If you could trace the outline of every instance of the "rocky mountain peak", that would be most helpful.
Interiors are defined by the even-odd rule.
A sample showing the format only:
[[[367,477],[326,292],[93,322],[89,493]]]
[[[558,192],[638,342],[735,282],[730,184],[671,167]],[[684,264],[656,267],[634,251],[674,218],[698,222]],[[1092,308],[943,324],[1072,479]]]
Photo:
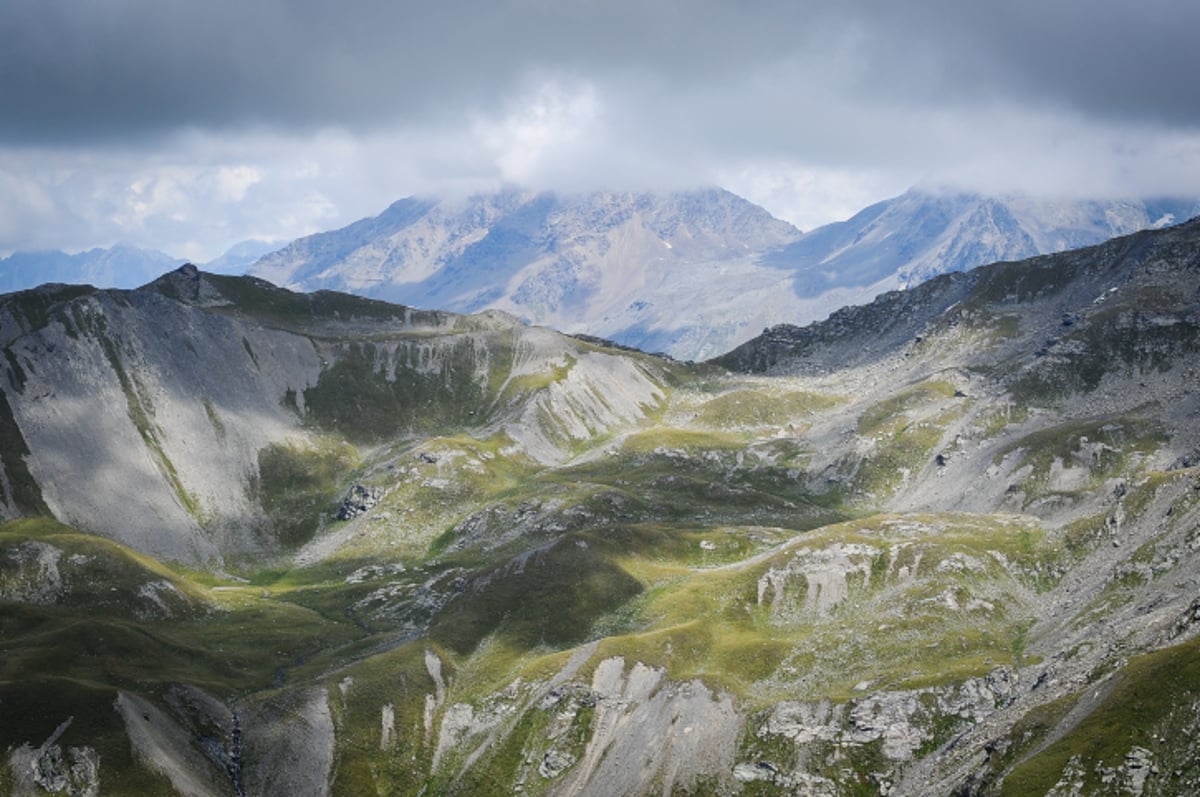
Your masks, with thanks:
[[[564,194],[508,188],[455,201],[426,198],[402,199],[376,217],[297,241],[255,263],[252,274],[303,290],[334,289],[416,306],[475,312],[491,307],[573,334],[589,334],[683,359],[703,359],[727,351],[770,325],[818,320],[841,306],[865,303],[886,290],[912,286],[940,273],[1097,243],[1105,238],[1193,216],[1200,204],[1191,200],[1109,201],[1051,200],[1017,196],[994,197],[949,190],[917,189],[867,208],[851,219],[803,233],[744,199],[716,187],[669,193],[601,192]]]

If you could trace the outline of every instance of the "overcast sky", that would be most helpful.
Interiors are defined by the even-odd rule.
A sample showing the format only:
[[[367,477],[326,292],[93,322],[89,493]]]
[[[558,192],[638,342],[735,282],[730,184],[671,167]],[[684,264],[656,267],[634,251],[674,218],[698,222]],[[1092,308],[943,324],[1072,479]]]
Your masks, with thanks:
[[[78,249],[124,242],[202,261],[247,238],[288,239],[377,213],[393,200],[416,193],[461,194],[509,183],[562,190],[675,188],[718,183],[808,230],[919,183],[1044,194],[1111,196],[1200,193],[1200,3],[1190,0],[826,0],[314,0],[0,0],[0,252],[47,248]]]

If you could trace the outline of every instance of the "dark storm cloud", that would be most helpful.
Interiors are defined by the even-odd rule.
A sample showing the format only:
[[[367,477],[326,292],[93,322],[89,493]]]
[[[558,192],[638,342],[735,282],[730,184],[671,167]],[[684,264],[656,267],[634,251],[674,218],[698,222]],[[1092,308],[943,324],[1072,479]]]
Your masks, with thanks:
[[[410,193],[458,194],[510,183],[561,190],[657,190],[719,182],[807,229],[921,182],[983,191],[1100,197],[1194,194],[1200,182],[1200,50],[1191,40],[1200,25],[1200,3],[1193,0],[819,0],[203,0],[0,0],[0,254],[31,247],[80,249],[122,241],[194,258],[210,257],[243,238],[285,239],[348,223]]]
[[[781,38],[777,30],[719,6],[701,15],[710,22],[699,25],[692,6],[683,2],[652,3],[649,9],[617,3],[563,3],[528,0],[410,4],[361,0],[343,3],[223,0],[201,3],[155,0],[103,0],[81,3],[58,0],[11,0],[0,28],[0,102],[8,109],[0,122],[5,135],[78,139],[146,130],[250,124],[289,126],[352,125],[434,117],[466,107],[488,110],[528,72],[609,70],[612,66],[703,77],[743,57],[756,39],[760,45]],[[706,24],[723,29],[718,36]]]
[[[530,74],[584,79],[628,95],[629,112],[646,114],[645,127],[671,120],[653,110],[664,96],[706,95],[697,123],[719,115],[722,101],[737,102],[764,74],[796,85],[794,106],[787,82],[764,97],[773,107],[737,107],[749,126],[761,119],[785,131],[822,118],[822,108],[804,107],[805,85],[822,84],[844,104],[945,108],[992,102],[1050,105],[1101,119],[1193,126],[1200,123],[1200,100],[1194,76],[1200,73],[1200,50],[1190,41],[1200,24],[1200,4],[1178,0],[1079,2],[1008,0],[1004,2],[797,2],[689,0],[518,0],[433,2],[238,0],[6,0],[0,30],[0,136],[10,141],[72,142],[146,135],[183,128],[215,129],[252,126],[291,129],[437,123],[470,112],[495,113]]]
[[[1200,125],[1200,88],[1194,78],[1200,68],[1200,48],[1195,47],[1195,31],[1200,30],[1200,4],[1187,0],[1147,0],[1143,2],[1064,0],[1006,0],[1002,2],[935,2],[873,4],[865,49],[877,63],[872,72],[900,94],[913,96],[913,78],[927,80],[925,92],[955,101],[969,101],[977,94],[1073,110],[1101,120]]]

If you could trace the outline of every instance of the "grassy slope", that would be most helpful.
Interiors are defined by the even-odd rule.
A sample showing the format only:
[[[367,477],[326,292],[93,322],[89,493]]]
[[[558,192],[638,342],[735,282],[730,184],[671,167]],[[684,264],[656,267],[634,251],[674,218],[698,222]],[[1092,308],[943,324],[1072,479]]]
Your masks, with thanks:
[[[1195,736],[1200,730],[1197,711],[1200,699],[1200,641],[1194,640],[1134,659],[1094,694],[1077,695],[1032,714],[1012,733],[1016,752],[1033,748],[1032,755],[1007,757],[1017,761],[998,791],[1004,795],[1046,794],[1068,771],[1074,771],[1087,793],[1105,793],[1114,786],[1112,773],[1120,768],[1133,748],[1148,750],[1153,760],[1148,793],[1165,794],[1194,793],[1200,782],[1200,760],[1196,756]],[[1063,719],[1075,703],[1094,703],[1079,724],[1060,728]],[[1034,743],[1058,729],[1064,733],[1052,743],[1042,748]]]
[[[612,444],[609,453],[566,468],[513,467],[498,444],[466,438],[424,444],[437,460],[452,450],[472,450],[482,472],[411,457],[413,478],[383,505],[438,519],[448,528],[429,550],[406,546],[406,570],[347,583],[346,575],[377,560],[370,546],[350,548],[321,567],[254,573],[251,585],[174,574],[107,543],[111,581],[127,590],[151,567],[207,608],[182,622],[156,623],[91,605],[86,623],[79,607],[6,606],[5,681],[13,685],[35,670],[102,689],[131,688],[153,696],[169,680],[198,684],[218,695],[245,694],[350,666],[357,685],[339,712],[343,730],[338,782],[387,790],[415,785],[417,769],[375,754],[379,701],[387,697],[412,734],[430,686],[419,651],[432,644],[459,672],[454,699],[478,704],[521,669],[537,671],[579,642],[602,639],[597,657],[616,655],[665,668],[673,679],[697,678],[739,696],[746,707],[766,707],[783,696],[848,699],[862,680],[891,689],[957,681],[1018,660],[1041,537],[1037,527],[976,517],[866,518],[845,523],[848,514],[827,496],[812,496],[794,474],[808,462],[802,431],[818,412],[841,405],[839,397],[794,393],[770,402],[751,389],[720,390],[683,386],[672,405],[696,409],[684,425],[663,420]],[[827,612],[805,610],[803,575],[776,608],[759,600],[759,581],[802,554],[841,545],[869,548],[864,568],[874,580],[851,578],[847,599]],[[262,486],[283,514],[325,490],[343,454],[333,442],[311,452],[271,451]],[[514,540],[508,549],[489,553],[458,525],[482,506],[518,507],[554,495],[559,519]],[[931,382],[870,407],[859,420],[860,434],[896,437],[927,402],[949,399],[953,390]],[[444,609],[433,617],[427,640],[374,654],[412,620],[412,604],[430,582],[443,591]],[[27,536],[72,549],[90,539],[40,525],[6,526],[5,538]],[[400,596],[389,613],[355,609],[382,587]],[[537,728],[533,719],[493,755],[514,755]],[[999,609],[947,612],[942,604],[948,593],[962,607],[977,598]],[[937,567],[957,557],[986,564],[977,573]],[[437,492],[420,486],[440,472],[449,484]],[[480,765],[511,774],[512,765],[492,757]],[[0,745],[37,739],[23,731]],[[1010,567],[997,566],[992,550],[1002,553]],[[300,466],[305,480],[282,478]],[[62,650],[85,651],[64,660]],[[380,683],[397,678],[398,691]],[[907,564],[913,578],[896,575]]]

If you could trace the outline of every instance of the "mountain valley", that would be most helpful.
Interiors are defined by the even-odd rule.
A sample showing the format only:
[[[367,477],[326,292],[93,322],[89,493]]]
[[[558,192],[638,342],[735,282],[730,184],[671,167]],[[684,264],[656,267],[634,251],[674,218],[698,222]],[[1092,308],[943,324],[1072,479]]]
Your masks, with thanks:
[[[388,219],[404,230],[427,223],[432,208],[412,200],[349,234],[297,242],[255,267],[272,281],[179,268],[134,291],[51,285],[0,297],[0,794],[409,795],[1173,795],[1200,791],[1200,392],[1200,221],[1136,233],[1084,249],[934,276],[807,326],[776,325],[709,362],[687,363],[527,324],[500,308],[471,314],[426,310],[325,290],[299,294],[271,282],[347,286],[348,268]],[[480,226],[446,237],[445,224],[388,244],[410,254],[422,239],[428,296],[480,311],[491,288],[471,282],[467,266]],[[572,242],[573,247],[715,251],[736,237],[694,221],[647,238],[655,214],[641,207],[616,238]],[[514,280],[535,227],[566,210],[514,200],[526,216],[505,215]],[[765,250],[796,253],[807,238],[751,207],[739,210]],[[463,270],[430,265],[451,250]]]

